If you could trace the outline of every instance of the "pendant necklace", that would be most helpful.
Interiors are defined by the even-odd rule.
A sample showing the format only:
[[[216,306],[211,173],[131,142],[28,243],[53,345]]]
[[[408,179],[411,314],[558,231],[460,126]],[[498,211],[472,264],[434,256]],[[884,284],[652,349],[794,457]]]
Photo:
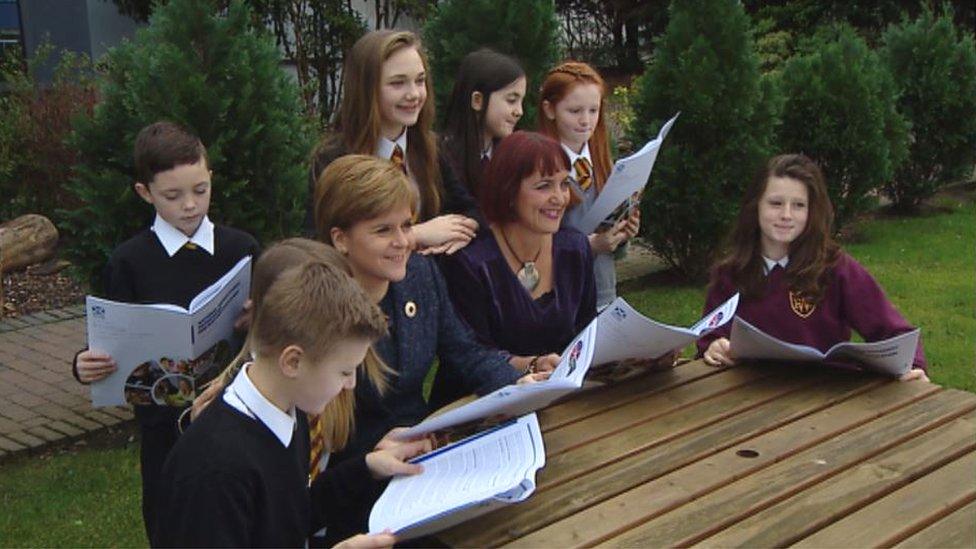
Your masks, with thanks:
[[[540,277],[536,264],[543,247],[541,244],[532,261],[524,261],[517,255],[506,236],[504,230],[499,229],[503,240],[511,253],[522,266],[515,275],[524,288],[531,293],[539,285]]]

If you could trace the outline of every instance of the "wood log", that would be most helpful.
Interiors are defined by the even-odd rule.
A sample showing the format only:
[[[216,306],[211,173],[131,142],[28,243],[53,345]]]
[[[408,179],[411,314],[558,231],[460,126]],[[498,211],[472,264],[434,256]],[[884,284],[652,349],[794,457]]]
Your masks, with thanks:
[[[53,256],[56,248],[59,236],[57,229],[49,219],[39,214],[28,214],[16,218],[0,225],[0,271],[11,272],[47,260]]]

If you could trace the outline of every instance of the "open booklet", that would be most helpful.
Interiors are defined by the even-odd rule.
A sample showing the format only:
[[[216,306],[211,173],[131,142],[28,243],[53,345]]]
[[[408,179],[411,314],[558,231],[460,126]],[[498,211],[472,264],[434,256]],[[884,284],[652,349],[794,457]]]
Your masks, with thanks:
[[[858,363],[865,369],[896,377],[900,377],[911,369],[920,333],[918,329],[884,340],[866,343],[850,342],[840,342],[824,353],[813,347],[788,343],[769,335],[737,316],[733,321],[730,338],[730,353],[738,360],[831,361],[852,361]]]
[[[602,224],[611,225],[628,215],[633,206],[632,197],[644,189],[647,183],[661,146],[664,140],[680,113],[678,113],[664,124],[656,137],[647,143],[638,152],[617,161],[603,188],[592,206],[575,228],[584,234],[591,234]]]
[[[535,491],[535,472],[545,464],[545,451],[537,418],[534,413],[507,422],[412,460],[424,466],[424,472],[418,475],[394,477],[373,508],[369,520],[369,533],[379,533],[387,529],[395,533],[400,541],[436,532],[488,512],[498,507],[525,500]]]
[[[734,315],[740,297],[736,294],[689,328],[671,326],[649,319],[631,307],[624,299],[619,297],[606,308],[579,334],[574,338],[561,355],[561,361],[548,380],[535,383],[505,386],[474,401],[439,415],[431,417],[399,434],[403,439],[424,435],[486,418],[502,417],[514,417],[543,408],[562,396],[579,389],[590,366],[628,359],[643,359],[659,357],[673,350],[683,348],[709,332],[727,323]]]
[[[146,305],[122,303],[90,296],[86,297],[88,348],[111,354],[118,369],[106,378],[90,385],[93,406],[110,406],[128,403],[182,406],[191,402],[199,385],[215,376],[217,372],[233,358],[230,340],[235,322],[249,294],[251,271],[251,257],[247,256],[239,261],[228,273],[193,299],[188,309],[169,304],[154,304]]]

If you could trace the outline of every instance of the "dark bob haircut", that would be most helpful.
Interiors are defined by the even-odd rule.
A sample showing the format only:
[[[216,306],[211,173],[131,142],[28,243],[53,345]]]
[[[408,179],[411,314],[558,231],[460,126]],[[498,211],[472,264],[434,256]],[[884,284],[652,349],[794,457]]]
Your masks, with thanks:
[[[568,157],[558,142],[551,138],[535,132],[517,131],[502,140],[494,150],[490,161],[486,167],[479,193],[479,201],[482,213],[489,222],[509,222],[517,220],[514,206],[523,180],[537,172],[546,177],[561,169],[568,171],[570,167]]]

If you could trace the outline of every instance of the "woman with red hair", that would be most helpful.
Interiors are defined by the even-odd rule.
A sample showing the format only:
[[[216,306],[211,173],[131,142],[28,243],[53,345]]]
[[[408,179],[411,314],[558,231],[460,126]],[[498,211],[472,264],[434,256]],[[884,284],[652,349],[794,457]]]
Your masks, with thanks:
[[[501,140],[486,167],[479,193],[479,205],[490,229],[481,233],[466,247],[454,254],[442,258],[441,267],[457,312],[473,330],[480,342],[504,354],[512,368],[523,373],[553,370],[559,361],[559,353],[596,315],[596,298],[592,254],[586,236],[574,229],[561,226],[563,215],[570,202],[569,161],[558,142],[539,133],[519,131]],[[462,384],[447,373],[438,372],[431,397],[433,407],[447,403],[461,395],[458,389]]]
[[[592,206],[610,174],[612,166],[603,99],[607,91],[603,78],[589,65],[581,62],[568,61],[550,70],[541,87],[540,132],[559,141],[568,157],[574,194],[572,207],[568,210],[563,223],[575,228]],[[587,236],[593,252],[598,308],[605,307],[616,298],[616,277],[613,254],[622,243],[637,234],[640,222],[639,211],[635,208],[629,216],[609,227]]]

